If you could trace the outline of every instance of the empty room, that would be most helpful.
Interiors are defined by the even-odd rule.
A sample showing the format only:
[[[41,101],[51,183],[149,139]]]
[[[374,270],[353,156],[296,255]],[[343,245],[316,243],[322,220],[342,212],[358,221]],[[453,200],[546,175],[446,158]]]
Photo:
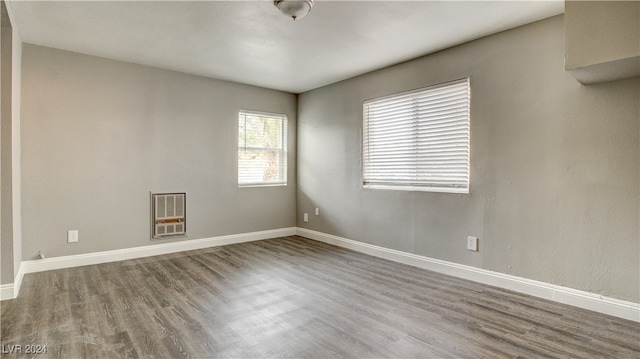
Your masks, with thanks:
[[[278,0],[244,1],[1,1],[0,220],[0,358],[640,358],[640,1],[382,1]]]

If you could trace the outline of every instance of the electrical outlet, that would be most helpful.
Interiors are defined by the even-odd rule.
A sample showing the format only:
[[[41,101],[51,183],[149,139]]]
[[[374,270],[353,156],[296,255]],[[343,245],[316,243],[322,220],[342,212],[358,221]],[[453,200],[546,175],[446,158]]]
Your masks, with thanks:
[[[467,249],[471,251],[478,251],[478,238],[476,237],[468,236],[467,241]]]
[[[319,208],[316,207],[315,210],[315,215],[318,216],[320,215],[320,211]]]
[[[67,239],[68,243],[73,243],[78,242],[78,230],[69,230],[68,233]]]
[[[304,213],[303,218],[304,222],[309,222],[309,220],[308,213]]]

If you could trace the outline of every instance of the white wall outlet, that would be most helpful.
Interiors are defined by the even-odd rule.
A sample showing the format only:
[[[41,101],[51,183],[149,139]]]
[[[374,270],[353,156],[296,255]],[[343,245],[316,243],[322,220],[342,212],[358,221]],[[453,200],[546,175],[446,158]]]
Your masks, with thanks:
[[[319,208],[316,207],[315,210],[315,215],[318,216],[320,215],[320,211]]]
[[[304,213],[303,218],[304,222],[308,222],[309,220],[309,218],[308,213]]]
[[[67,239],[68,243],[73,243],[78,242],[78,230],[69,230],[68,232]]]
[[[467,241],[467,249],[471,251],[478,251],[478,238],[476,237],[468,236]]]

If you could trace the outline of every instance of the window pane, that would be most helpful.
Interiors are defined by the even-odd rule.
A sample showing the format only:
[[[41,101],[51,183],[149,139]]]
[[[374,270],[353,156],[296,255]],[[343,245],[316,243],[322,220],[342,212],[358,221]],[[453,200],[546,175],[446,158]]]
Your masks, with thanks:
[[[383,187],[389,189],[427,190],[457,192],[468,192],[469,184],[469,151],[470,83],[468,78],[419,90],[364,102],[363,108],[363,184],[367,187]]]
[[[239,121],[238,185],[255,185],[286,184],[287,173],[286,169],[287,147],[286,135],[287,131],[287,120],[285,115],[268,115],[257,113],[240,112]]]

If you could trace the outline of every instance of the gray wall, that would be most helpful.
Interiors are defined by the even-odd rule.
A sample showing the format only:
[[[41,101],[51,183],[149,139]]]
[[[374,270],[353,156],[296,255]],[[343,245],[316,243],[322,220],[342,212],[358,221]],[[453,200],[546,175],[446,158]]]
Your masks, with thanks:
[[[18,271],[21,260],[21,172],[20,165],[21,143],[20,135],[21,69],[21,41],[18,33],[14,30],[4,1],[2,1],[2,26],[1,73],[0,77],[2,77],[0,139],[1,144],[0,185],[1,189],[0,252],[0,284],[12,283]]]
[[[595,64],[640,56],[640,45],[638,41],[640,9],[640,2],[636,1],[565,1],[565,8],[565,39],[566,69],[573,69]]]
[[[150,241],[150,192],[187,191],[188,239],[193,239],[295,226],[296,95],[189,75],[32,45],[24,44],[22,71],[22,189],[23,260],[33,259],[39,250],[49,257],[125,248],[167,242],[167,240]],[[237,188],[237,109],[256,110],[286,114],[289,118],[289,183],[287,187]],[[66,244],[66,232],[72,229],[79,229],[79,243]]]
[[[597,83],[630,78],[640,76],[640,1],[573,1],[565,1],[565,68],[577,79],[584,84]]]
[[[0,113],[0,225],[0,284],[12,283],[14,279],[13,274],[13,246],[12,209],[12,194],[11,139],[11,113],[12,95],[11,91],[12,85],[11,77],[12,59],[12,27],[6,9],[4,1],[0,3],[1,8],[0,19],[1,36],[0,47],[0,75],[1,79],[0,98],[1,102]]]
[[[298,98],[298,226],[385,247],[588,291],[640,303],[640,256],[639,209],[640,169],[639,126],[640,83],[638,79],[620,81],[584,87],[564,71],[564,41],[563,16],[558,16],[302,94]],[[364,100],[461,78],[471,76],[471,193],[467,195],[441,193],[365,190],[361,186],[361,150],[362,104]],[[479,252],[466,251],[467,235],[479,236]],[[303,212],[310,213],[310,223],[302,222]],[[321,216],[313,215],[313,207],[320,207]]]

